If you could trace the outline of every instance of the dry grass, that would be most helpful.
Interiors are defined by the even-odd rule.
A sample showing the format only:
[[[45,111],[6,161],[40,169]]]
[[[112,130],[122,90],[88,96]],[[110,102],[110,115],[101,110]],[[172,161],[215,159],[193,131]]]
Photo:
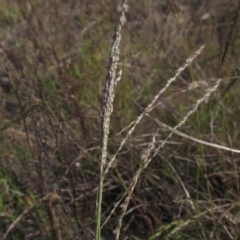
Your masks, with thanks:
[[[118,25],[117,1],[104,0],[98,1],[66,1],[60,0],[38,1],[2,0],[0,7],[0,141],[0,182],[0,239],[7,239],[139,239],[239,239],[239,142],[239,88],[237,68],[239,63],[239,34],[236,30],[239,25],[239,8],[237,2],[224,0],[200,1],[129,1],[126,13],[126,23]],[[203,44],[205,48],[182,68],[186,60],[191,58]],[[112,41],[113,34],[121,36],[121,44]],[[96,223],[96,199],[98,199],[98,222]]]

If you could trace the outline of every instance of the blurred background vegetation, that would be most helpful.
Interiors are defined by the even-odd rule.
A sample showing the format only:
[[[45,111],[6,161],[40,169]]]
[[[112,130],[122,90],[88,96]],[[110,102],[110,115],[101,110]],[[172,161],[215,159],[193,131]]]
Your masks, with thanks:
[[[99,176],[101,93],[105,79],[113,32],[117,19],[117,1],[103,0],[50,0],[46,1],[32,0],[1,0],[0,9],[0,195],[0,239],[75,239],[72,227],[76,230],[80,239],[93,240],[95,228],[95,205]],[[123,131],[139,114],[180,67],[201,45],[206,44],[202,53],[158,101],[150,115],[173,127],[185,116],[195,102],[204,95],[205,89],[211,85],[213,78],[225,78],[219,90],[192,116],[180,130],[189,135],[199,139],[238,149],[240,145],[239,126],[240,117],[239,92],[239,82],[228,88],[231,79],[238,76],[240,36],[238,24],[224,63],[220,69],[221,58],[238,12],[238,0],[162,0],[130,1],[122,36],[120,65],[123,69],[123,75],[117,89],[112,118],[109,145],[109,157],[115,153],[127,131]],[[174,135],[144,171],[132,196],[128,214],[124,217],[122,235],[131,239],[239,239],[239,156],[219,149],[207,147]],[[140,124],[117,157],[117,161],[104,182],[103,220],[108,216],[115,203],[125,191],[141,162],[140,156],[158,128],[151,119],[144,119]],[[114,239],[113,234],[119,215],[118,209],[102,230],[104,239]],[[197,212],[192,210],[179,181],[179,176],[186,187]],[[162,128],[156,141],[162,142],[169,132]],[[69,213],[63,211],[62,196]],[[62,193],[55,189],[57,181]],[[168,237],[174,229],[173,237]],[[7,124],[14,119],[13,125]]]

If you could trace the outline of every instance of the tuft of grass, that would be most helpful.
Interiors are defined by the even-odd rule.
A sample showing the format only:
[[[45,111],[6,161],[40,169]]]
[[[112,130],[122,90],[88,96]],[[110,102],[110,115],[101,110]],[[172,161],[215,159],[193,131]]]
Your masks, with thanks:
[[[72,0],[26,1],[2,0],[0,8],[0,61],[0,156],[1,160],[0,181],[0,239],[192,239],[237,239],[239,219],[239,169],[238,165],[239,143],[239,86],[237,80],[230,89],[228,83],[239,77],[237,72],[239,36],[236,31],[239,24],[239,7],[236,1],[231,4],[226,0],[184,2],[141,1],[135,2],[120,1],[119,10],[114,2],[109,0],[95,1],[91,0],[79,2]],[[7,84],[2,76],[8,76],[9,89],[3,88]],[[204,50],[193,53],[204,44]],[[123,27],[123,15],[127,21]],[[186,58],[186,64],[181,67]]]

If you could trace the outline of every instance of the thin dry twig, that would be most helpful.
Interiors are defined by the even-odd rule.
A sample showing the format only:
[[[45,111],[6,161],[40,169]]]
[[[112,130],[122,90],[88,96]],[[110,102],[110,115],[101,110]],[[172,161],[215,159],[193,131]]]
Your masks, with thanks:
[[[157,119],[152,117],[148,114],[145,114],[146,118],[147,117],[156,123],[159,127],[163,127],[167,129],[175,134],[176,134],[182,137],[190,140],[200,144],[215,148],[227,151],[234,153],[236,153],[240,154],[240,150],[227,147],[213,143],[212,143],[198,139],[181,132],[181,131],[175,129],[171,127]]]

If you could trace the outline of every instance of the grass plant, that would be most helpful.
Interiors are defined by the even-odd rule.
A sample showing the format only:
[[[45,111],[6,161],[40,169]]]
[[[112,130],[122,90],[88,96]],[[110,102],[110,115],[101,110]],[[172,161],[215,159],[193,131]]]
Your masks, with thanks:
[[[0,134],[0,239],[55,239],[114,240],[125,239],[145,240],[170,239],[239,239],[239,146],[239,119],[240,115],[239,100],[239,58],[238,49],[240,36],[237,30],[239,23],[240,3],[226,0],[198,1],[150,1],[70,0],[28,1],[2,0],[0,7]]]

